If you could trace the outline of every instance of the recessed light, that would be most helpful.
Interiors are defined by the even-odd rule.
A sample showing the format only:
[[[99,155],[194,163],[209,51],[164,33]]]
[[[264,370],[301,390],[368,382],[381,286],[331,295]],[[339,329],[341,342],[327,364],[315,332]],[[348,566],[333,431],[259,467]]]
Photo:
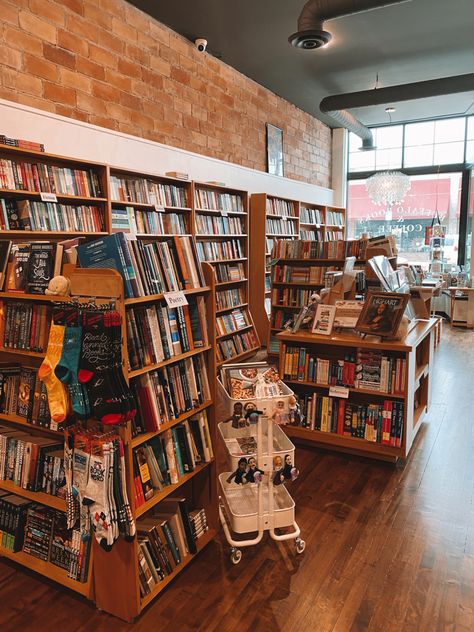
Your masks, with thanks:
[[[385,111],[390,114],[395,112],[396,110],[396,108],[392,106],[388,106],[390,107],[385,108]]]

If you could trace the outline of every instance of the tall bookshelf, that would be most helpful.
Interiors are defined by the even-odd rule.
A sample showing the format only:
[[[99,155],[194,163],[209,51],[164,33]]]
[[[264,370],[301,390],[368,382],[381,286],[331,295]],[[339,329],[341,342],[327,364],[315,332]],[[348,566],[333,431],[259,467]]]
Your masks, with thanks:
[[[194,231],[193,183],[40,152],[0,146],[0,159],[41,165],[41,180],[33,179],[31,166],[15,171],[10,164],[0,163],[0,200],[26,200],[35,203],[87,206],[84,218],[89,214],[100,219],[100,230],[74,229],[70,225],[48,230],[42,223],[36,230],[2,227],[0,238],[18,242],[37,240],[56,242],[75,237],[94,239],[125,228],[132,238],[148,243],[170,239],[175,234],[192,235]],[[163,304],[166,297],[162,294],[124,299],[122,278],[116,271],[98,269],[70,270],[73,295],[112,298],[123,317],[122,350],[127,380],[132,380],[146,373],[176,364],[185,358],[202,356],[209,377],[210,395],[209,400],[161,426],[159,431],[132,436],[130,424],[121,427],[120,433],[124,442],[128,493],[134,517],[139,518],[155,508],[168,496],[178,494],[188,499],[197,507],[205,507],[209,529],[197,542],[198,553],[214,538],[217,527],[217,491],[214,459],[201,464],[138,507],[134,503],[133,449],[199,413],[206,411],[212,446],[216,447],[216,428],[214,416],[216,361],[216,332],[209,316],[216,313],[214,272],[211,265],[203,264],[207,285],[183,291],[186,297],[197,295],[204,297],[209,326],[208,344],[159,363],[129,370],[126,328],[126,312],[135,307]],[[197,555],[186,555],[178,566],[145,597],[140,597],[137,539],[130,543],[119,537],[110,552],[106,552],[93,541],[92,554],[87,583],[79,583],[67,577],[67,572],[22,552],[16,554],[0,547],[0,556],[7,557],[95,601],[98,607],[127,621],[134,619]],[[0,488],[65,512],[65,502],[51,495],[11,487],[10,482],[0,481]],[[45,353],[15,349],[0,348],[6,361],[38,369]],[[0,306],[12,301],[51,305],[71,298],[9,292],[0,292]],[[55,173],[55,167],[93,171],[97,189],[95,195],[87,194],[82,175],[75,183]],[[62,437],[62,433],[30,424],[16,415],[0,415],[0,421],[36,434]],[[29,204],[34,219],[40,222],[41,208]],[[58,211],[49,207],[49,214],[59,222]],[[169,197],[173,189],[178,195]]]
[[[193,225],[199,259],[209,264],[213,270],[215,277],[216,309],[216,367],[228,362],[240,361],[250,357],[259,349],[260,345],[249,304],[249,283],[248,192],[213,184],[198,182],[193,182]]]
[[[251,195],[250,212],[250,271],[249,288],[251,299],[251,310],[260,339],[263,344],[268,344],[269,322],[271,307],[271,259],[274,240],[285,239],[295,240],[299,238],[299,226],[300,206],[298,201],[270,195],[265,193],[257,193]]]
[[[277,336],[280,342],[280,376],[295,392],[301,403],[315,395],[332,399],[332,406],[322,403],[311,418],[297,425],[288,425],[284,427],[286,433],[294,439],[305,443],[393,462],[407,458],[431,401],[431,378],[436,319],[418,323],[402,341],[385,341],[373,336],[368,336],[363,339],[355,333],[339,333],[328,336],[315,335],[310,332],[281,333]],[[347,379],[351,372],[329,372],[329,378],[323,380],[324,373],[311,372],[315,359],[317,364],[322,359],[344,366],[346,362],[369,362],[373,371],[374,363],[373,353],[385,358],[390,363],[393,373],[382,382],[372,384],[355,382]],[[352,407],[348,419],[339,409],[339,405]],[[332,420],[330,410],[335,411]]]
[[[341,207],[320,205],[304,202],[300,202],[300,237],[302,240],[319,241],[325,241],[344,240],[346,235],[346,210]]]

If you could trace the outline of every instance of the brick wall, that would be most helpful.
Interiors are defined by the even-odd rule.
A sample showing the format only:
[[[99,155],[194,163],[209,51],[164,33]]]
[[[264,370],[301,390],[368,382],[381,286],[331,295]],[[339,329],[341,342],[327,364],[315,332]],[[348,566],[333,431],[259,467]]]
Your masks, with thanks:
[[[331,132],[324,124],[211,56],[198,53],[189,42],[123,0],[0,0],[0,97],[76,119],[265,171],[265,122],[271,123],[284,130],[285,176],[330,187]]]

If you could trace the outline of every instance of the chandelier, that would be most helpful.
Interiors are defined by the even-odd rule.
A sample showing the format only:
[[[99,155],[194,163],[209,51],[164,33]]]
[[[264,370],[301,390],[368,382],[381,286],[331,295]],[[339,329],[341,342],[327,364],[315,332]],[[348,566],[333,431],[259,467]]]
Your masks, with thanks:
[[[412,185],[409,177],[401,172],[393,171],[383,171],[375,174],[367,179],[366,188],[372,201],[378,205],[386,205],[388,209],[391,209],[392,205],[397,203],[401,203]]]

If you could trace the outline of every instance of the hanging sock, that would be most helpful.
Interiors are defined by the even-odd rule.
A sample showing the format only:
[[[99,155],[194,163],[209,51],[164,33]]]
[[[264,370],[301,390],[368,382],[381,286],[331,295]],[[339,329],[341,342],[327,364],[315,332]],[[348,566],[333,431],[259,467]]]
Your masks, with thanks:
[[[83,330],[82,326],[72,326],[66,325],[64,335],[64,339],[62,353],[61,357],[55,369],[56,377],[64,384],[68,387],[72,408],[77,416],[84,419],[88,417],[90,413],[87,392],[86,388],[79,383],[78,377],[79,363]]]
[[[38,377],[45,385],[47,391],[49,406],[51,417],[55,422],[59,423],[65,420],[67,416],[68,406],[68,401],[67,392],[63,384],[55,375],[55,369],[62,355],[63,344],[65,327],[52,322],[50,328],[47,350],[46,355],[38,371]]]

